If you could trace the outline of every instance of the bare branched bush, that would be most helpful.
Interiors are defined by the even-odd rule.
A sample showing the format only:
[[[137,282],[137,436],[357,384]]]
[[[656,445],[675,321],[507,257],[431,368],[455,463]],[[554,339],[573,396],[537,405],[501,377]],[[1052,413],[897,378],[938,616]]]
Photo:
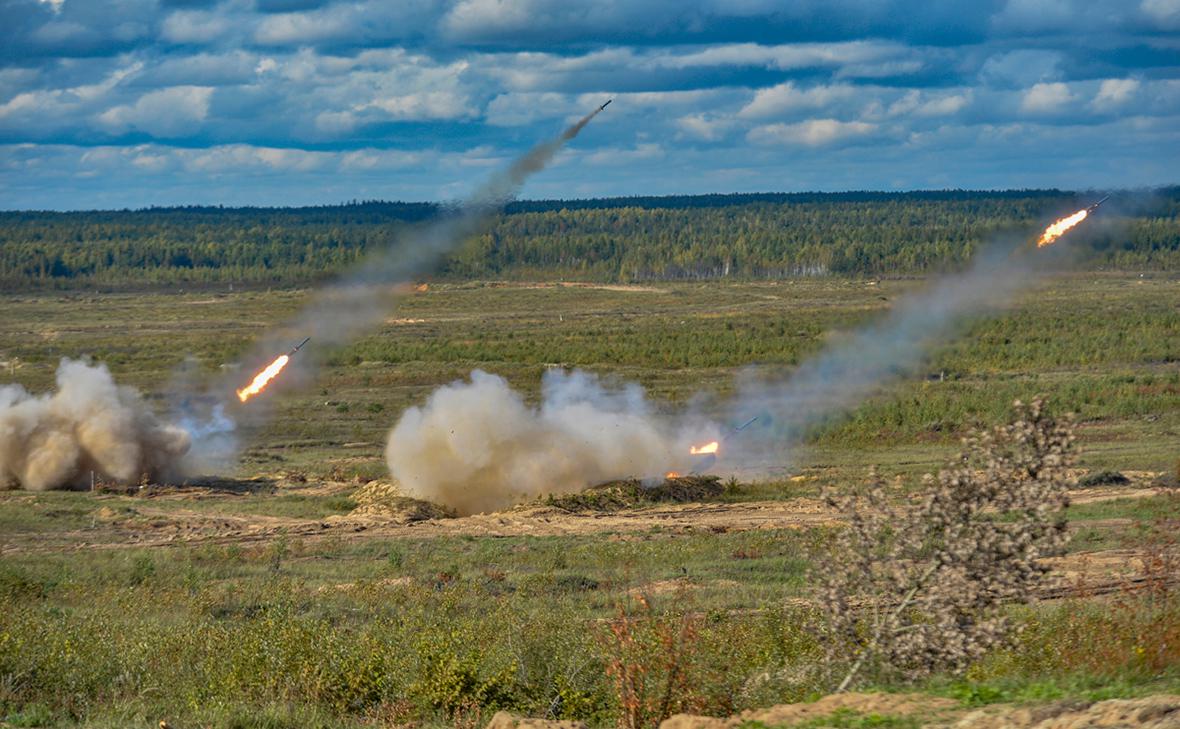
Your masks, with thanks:
[[[656,614],[651,605],[644,597],[638,597],[639,610],[628,610],[620,604],[616,617],[609,624],[609,631],[604,638],[610,653],[605,672],[614,682],[619,708],[619,726],[623,729],[643,729],[656,726],[677,711],[690,711],[701,706],[692,665],[698,646],[700,619],[687,613],[677,616]]]
[[[1028,602],[1049,570],[1041,559],[1061,553],[1067,541],[1065,518],[1074,440],[1072,423],[1048,417],[1042,398],[1026,405],[1016,401],[1011,424],[977,432],[964,441],[966,449],[935,477],[926,476],[927,490],[916,502],[888,498],[884,483],[875,473],[865,493],[845,499],[826,493],[825,498],[847,518],[847,527],[837,534],[831,559],[820,565],[817,575],[824,589],[824,621],[820,629],[829,651],[829,665],[844,673],[836,691],[846,690],[860,677],[871,675],[884,680],[915,680],[936,671],[958,672],[1011,635],[1011,626],[1001,607],[1005,602]]]

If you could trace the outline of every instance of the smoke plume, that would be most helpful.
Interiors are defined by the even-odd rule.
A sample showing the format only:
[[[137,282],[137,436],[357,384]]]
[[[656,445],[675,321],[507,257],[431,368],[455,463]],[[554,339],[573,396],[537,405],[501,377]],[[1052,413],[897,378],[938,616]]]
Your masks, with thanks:
[[[530,176],[544,168],[565,143],[573,139],[602,109],[597,109],[566,129],[557,137],[537,145],[482,185],[466,200],[435,221],[405,232],[384,249],[376,252],[337,282],[324,288],[282,333],[276,333],[260,343],[253,360],[264,363],[291,346],[289,338],[310,336],[313,349],[346,343],[377,324],[389,313],[394,285],[406,282],[438,266],[443,257],[486,226],[502,207],[513,199]],[[292,367],[304,367],[314,357],[301,356],[293,358]]]
[[[191,444],[187,431],[159,421],[134,388],[116,385],[106,366],[63,359],[56,373],[57,389],[53,394],[34,396],[18,385],[0,386],[0,486],[19,486],[34,490],[81,487],[90,483],[91,471],[98,480],[132,483],[145,476],[155,479],[170,477]]]
[[[657,416],[637,385],[612,394],[586,374],[546,373],[540,406],[532,408],[499,377],[476,370],[468,382],[456,382],[436,390],[422,408],[407,409],[390,434],[386,454],[390,471],[408,494],[442,503],[466,513],[495,509],[537,494],[574,491],[618,477],[656,477],[668,470],[688,470],[713,463],[688,456],[688,444],[720,439],[720,463],[724,469],[740,463],[747,472],[758,456],[771,456],[776,466],[786,465],[811,428],[852,409],[887,383],[913,372],[922,363],[931,346],[952,336],[966,318],[1006,303],[1032,283],[1056,253],[1014,255],[1010,247],[997,246],[983,253],[967,272],[941,278],[927,288],[901,299],[886,316],[843,338],[793,370],[759,377],[749,373],[740,381],[736,397],[718,409],[728,414],[730,426],[758,417],[755,426],[738,434],[694,416]]]
[[[311,337],[310,345],[293,358],[282,375],[280,386],[307,384],[321,348],[347,343],[379,324],[392,308],[397,286],[435,268],[445,256],[489,223],[505,204],[512,200],[530,176],[544,168],[567,142],[573,139],[602,109],[598,108],[564,130],[561,134],[532,148],[503,171],[490,178],[467,199],[436,220],[403,233],[387,247],[376,252],[336,282],[320,290],[293,321],[263,338],[244,359],[245,372],[252,372],[289,348],[296,337]],[[207,413],[200,414],[200,421],[211,425],[193,430],[199,435],[208,431],[217,442],[206,444],[204,437],[197,437],[194,451],[215,453],[220,461],[226,459],[226,447],[236,447],[236,441],[225,435],[233,431],[237,423],[222,424],[224,411],[216,418]],[[212,395],[216,400],[233,403],[235,388],[245,385],[240,372],[213,384]],[[267,419],[267,407],[253,401],[248,408],[230,411],[247,426],[255,425]],[[177,412],[179,418],[192,420],[192,412]]]
[[[552,370],[543,377],[540,405],[532,407],[500,377],[476,369],[468,381],[458,381],[435,390],[423,406],[407,409],[389,435],[385,456],[391,473],[407,494],[451,506],[463,514],[494,510],[535,495],[577,491],[594,484],[623,477],[660,475],[674,466],[687,451],[683,428],[676,429],[653,414],[641,388],[635,384],[610,391],[590,374]]]

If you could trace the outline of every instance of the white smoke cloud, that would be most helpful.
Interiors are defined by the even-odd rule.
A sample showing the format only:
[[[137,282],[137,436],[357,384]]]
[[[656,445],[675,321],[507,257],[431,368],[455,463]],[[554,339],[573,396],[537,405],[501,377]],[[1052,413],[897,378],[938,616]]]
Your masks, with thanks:
[[[57,392],[34,397],[19,385],[0,386],[0,486],[15,485],[34,490],[80,487],[89,483],[91,471],[99,479],[131,484],[145,475],[154,479],[171,477],[191,444],[187,431],[160,421],[133,387],[117,386],[105,365],[63,359],[57,371]]]
[[[541,404],[531,407],[503,378],[476,369],[468,381],[458,381],[435,390],[424,405],[406,410],[390,433],[385,454],[390,472],[408,495],[447,505],[464,514],[500,509],[523,499],[547,493],[573,492],[610,479],[657,476],[684,463],[687,451],[686,430],[654,415],[639,385],[630,385],[614,391],[603,386],[592,374],[551,370],[543,378]],[[712,432],[705,425],[695,432]]]

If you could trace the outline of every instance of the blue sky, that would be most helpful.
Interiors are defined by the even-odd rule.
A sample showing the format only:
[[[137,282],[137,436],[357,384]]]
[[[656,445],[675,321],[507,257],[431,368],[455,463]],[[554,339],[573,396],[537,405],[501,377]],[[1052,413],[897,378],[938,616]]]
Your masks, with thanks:
[[[536,198],[720,192],[870,189],[1060,187],[1072,189],[1145,186],[1180,182],[1180,0],[800,0],[791,3],[760,0],[253,0],[0,0],[0,208],[74,209],[183,204],[304,205],[360,199],[458,199],[493,170],[606,99],[616,100],[551,166],[528,183],[522,196]]]

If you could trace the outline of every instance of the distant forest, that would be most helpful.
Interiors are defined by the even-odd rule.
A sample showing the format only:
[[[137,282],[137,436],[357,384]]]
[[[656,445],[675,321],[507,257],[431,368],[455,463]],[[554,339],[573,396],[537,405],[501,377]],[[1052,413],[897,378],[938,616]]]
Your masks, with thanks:
[[[845,275],[917,274],[960,268],[984,242],[1006,235],[1009,240],[1034,239],[1047,221],[1093,202],[1094,196],[1055,190],[980,192],[954,190],[899,193],[873,192],[636,197],[563,201],[521,201],[512,204],[482,232],[457,249],[432,276],[444,279],[566,279],[621,281]],[[0,283],[5,289],[154,286],[164,284],[290,284],[317,280],[354,264],[369,251],[390,245],[414,226],[422,225],[449,211],[428,203],[357,202],[335,206],[291,208],[181,207],[132,211],[48,212],[0,212]],[[1152,191],[1118,194],[1069,238],[1083,265],[1091,269],[1180,270],[1180,186]]]

